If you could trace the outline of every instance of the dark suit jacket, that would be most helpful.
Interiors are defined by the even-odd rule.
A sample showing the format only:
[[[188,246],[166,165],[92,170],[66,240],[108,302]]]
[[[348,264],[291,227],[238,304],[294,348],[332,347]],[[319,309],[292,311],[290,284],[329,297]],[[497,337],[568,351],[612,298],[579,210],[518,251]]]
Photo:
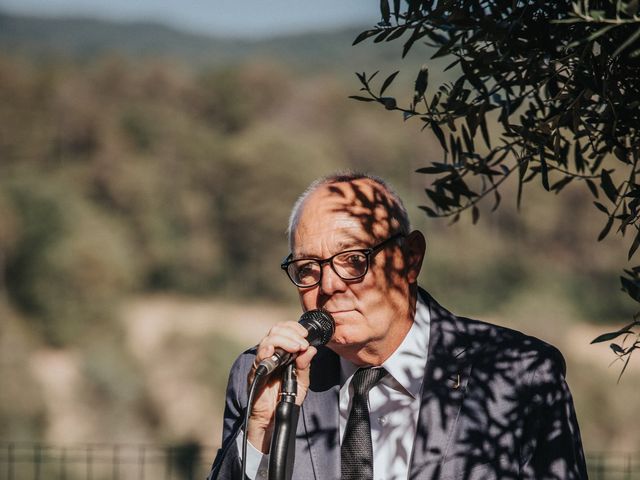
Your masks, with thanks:
[[[420,294],[430,310],[430,341],[416,436],[410,461],[409,479],[564,479],[586,479],[587,475],[579,431],[569,390],[564,378],[565,366],[563,357],[555,347],[516,331],[453,315],[438,304],[422,289]],[[321,348],[312,363],[311,383],[298,424],[293,479],[335,480],[340,478],[339,410],[340,367],[339,357],[328,348]],[[242,354],[233,365],[229,379],[224,419],[223,445],[215,459],[209,479],[240,479],[240,461],[235,442],[247,396],[247,375],[256,353],[253,349]]]

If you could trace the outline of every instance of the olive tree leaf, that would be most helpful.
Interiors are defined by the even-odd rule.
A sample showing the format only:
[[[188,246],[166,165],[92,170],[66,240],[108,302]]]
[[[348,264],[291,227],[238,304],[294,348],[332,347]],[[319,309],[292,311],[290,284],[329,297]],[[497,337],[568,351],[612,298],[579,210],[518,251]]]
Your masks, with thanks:
[[[395,71],[395,72],[389,75],[385,80],[382,85],[380,89],[379,96],[382,96],[387,88],[389,87],[396,77],[398,75],[399,71]]]
[[[423,65],[420,70],[416,78],[415,83],[413,101],[413,105],[416,105],[423,97],[425,92],[428,85],[428,79],[429,71],[427,66]]]

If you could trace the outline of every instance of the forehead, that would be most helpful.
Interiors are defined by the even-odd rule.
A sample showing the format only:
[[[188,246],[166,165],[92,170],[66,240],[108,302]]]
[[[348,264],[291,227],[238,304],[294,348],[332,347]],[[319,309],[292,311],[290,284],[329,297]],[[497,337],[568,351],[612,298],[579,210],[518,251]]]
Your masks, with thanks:
[[[385,238],[398,228],[398,206],[386,189],[377,183],[367,179],[322,185],[308,196],[303,205],[292,238],[292,245],[297,252],[304,252],[321,244],[335,251],[353,246],[368,246],[374,241]]]

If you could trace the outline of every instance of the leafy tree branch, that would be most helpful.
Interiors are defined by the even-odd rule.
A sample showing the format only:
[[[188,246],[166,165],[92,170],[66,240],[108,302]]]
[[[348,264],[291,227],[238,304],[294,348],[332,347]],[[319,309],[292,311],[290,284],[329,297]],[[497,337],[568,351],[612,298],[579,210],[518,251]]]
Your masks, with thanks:
[[[640,21],[638,0],[624,1],[602,0],[557,1],[455,0],[436,1],[416,0],[380,0],[381,23],[357,36],[353,44],[372,38],[374,43],[403,39],[402,57],[420,43],[432,49],[431,59],[442,57],[452,60],[445,70],[452,70],[457,78],[429,90],[429,66],[422,66],[415,76],[413,96],[404,104],[386,93],[399,74],[397,70],[382,80],[375,74],[358,73],[362,94],[352,96],[356,100],[381,104],[387,110],[401,112],[405,120],[416,119],[433,132],[443,150],[443,159],[417,171],[432,177],[431,186],[425,190],[429,204],[421,207],[429,216],[459,218],[462,211],[470,210],[474,223],[479,219],[478,203],[492,194],[496,210],[501,200],[499,189],[508,178],[517,177],[518,186],[516,204],[520,205],[524,184],[538,180],[546,190],[558,193],[573,181],[584,183],[592,196],[595,208],[607,216],[597,240],[602,240],[614,229],[620,236],[632,231],[628,256],[630,261],[640,245],[640,186],[636,182],[640,152]],[[636,336],[634,342],[611,343],[613,352],[627,363],[634,349],[640,348],[637,317],[626,328],[597,337],[596,342]],[[623,291],[640,304],[640,266],[627,269],[621,279]]]

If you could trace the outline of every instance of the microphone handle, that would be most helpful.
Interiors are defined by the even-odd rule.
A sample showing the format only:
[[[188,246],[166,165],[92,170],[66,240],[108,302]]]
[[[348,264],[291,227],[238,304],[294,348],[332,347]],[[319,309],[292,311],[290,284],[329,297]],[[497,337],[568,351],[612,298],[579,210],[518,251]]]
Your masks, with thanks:
[[[295,358],[291,353],[287,352],[280,348],[275,348],[274,354],[272,356],[261,361],[258,368],[263,367],[265,368],[264,374],[267,375],[271,374],[278,366],[287,364],[288,363]]]
[[[290,362],[283,372],[280,398],[275,411],[275,422],[271,440],[269,467],[269,480],[291,480],[295,458],[296,427],[298,422],[300,406],[295,403],[297,391],[297,384],[295,368]]]

